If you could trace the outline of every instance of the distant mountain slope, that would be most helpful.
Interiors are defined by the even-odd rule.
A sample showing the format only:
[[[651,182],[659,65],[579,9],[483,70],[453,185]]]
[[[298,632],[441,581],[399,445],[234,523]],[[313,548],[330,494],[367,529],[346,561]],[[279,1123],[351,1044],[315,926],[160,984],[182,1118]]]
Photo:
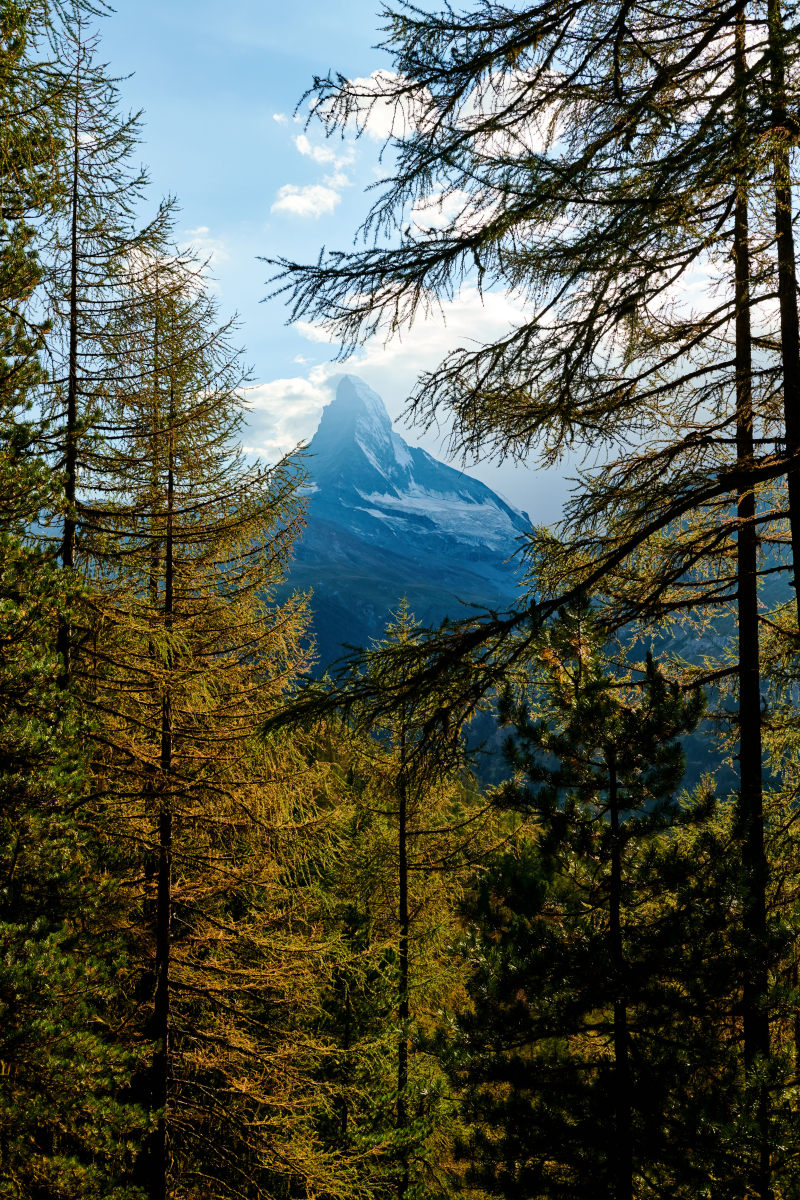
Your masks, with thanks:
[[[394,430],[381,398],[357,377],[343,376],[334,399],[324,410],[306,462],[309,475],[307,527],[297,546],[285,590],[313,590],[312,605],[320,671],[344,654],[347,646],[362,646],[382,637],[390,615],[404,595],[416,617],[426,626],[470,614],[469,605],[500,610],[510,606],[518,595],[519,577],[517,550],[531,523],[529,516],[506,503],[486,485],[440,462],[421,449],[409,446]],[[719,770],[719,757],[706,737],[699,733],[684,740],[688,761],[687,781],[694,784],[705,770],[717,774],[720,790],[735,786],[732,772]],[[659,640],[655,651],[678,650],[695,659],[725,641],[729,630],[720,627],[699,644],[690,638]],[[490,717],[480,718],[472,740],[487,738],[496,751],[500,740]],[[493,764],[485,759],[480,769],[485,783],[504,771],[497,753]],[[635,650],[637,659],[646,652],[643,644]],[[770,592],[786,587],[770,582]]]
[[[297,545],[288,583],[291,588],[313,589],[314,628],[322,667],[341,656],[344,645],[363,645],[381,636],[390,614],[404,594],[417,618],[427,624],[467,615],[471,606],[505,608],[515,599],[520,574],[515,555],[531,519],[508,504],[487,486],[410,445],[395,431],[380,397],[358,378],[348,375],[341,379],[334,399],[325,409],[309,448],[308,527]]]

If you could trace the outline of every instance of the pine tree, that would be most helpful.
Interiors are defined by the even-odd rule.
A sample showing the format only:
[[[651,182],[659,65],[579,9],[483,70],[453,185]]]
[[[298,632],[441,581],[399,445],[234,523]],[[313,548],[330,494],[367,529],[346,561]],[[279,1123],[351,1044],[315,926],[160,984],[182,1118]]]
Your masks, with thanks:
[[[82,803],[86,766],[86,721],[74,702],[58,685],[59,668],[54,646],[56,628],[83,600],[38,544],[34,528],[55,501],[58,486],[39,454],[43,431],[31,403],[44,377],[41,361],[45,331],[37,319],[36,294],[43,273],[37,254],[37,233],[58,202],[58,189],[49,169],[59,146],[55,132],[61,98],[42,59],[50,22],[45,5],[0,4],[3,68],[0,77],[0,442],[0,942],[3,950],[0,972],[0,1195],[12,1197],[129,1197],[122,1178],[140,1122],[136,1110],[122,1098],[133,1063],[106,1035],[106,1015],[114,994],[114,973],[124,965],[119,941],[87,938],[110,882],[103,874],[97,839]]]
[[[713,802],[706,793],[682,802],[677,795],[684,764],[678,737],[694,728],[703,707],[697,693],[687,702],[648,658],[638,692],[607,673],[588,611],[569,613],[544,641],[530,701],[506,699],[505,710],[514,730],[508,749],[518,775],[500,794],[500,802],[526,814],[529,833],[487,867],[467,908],[471,1007],[460,1017],[455,1066],[475,1128],[465,1148],[471,1181],[498,1195],[647,1197],[738,1194],[746,1153],[737,1107],[738,1063],[730,1024],[735,1010],[735,962],[724,935],[736,879],[729,860],[730,830],[709,823]]]

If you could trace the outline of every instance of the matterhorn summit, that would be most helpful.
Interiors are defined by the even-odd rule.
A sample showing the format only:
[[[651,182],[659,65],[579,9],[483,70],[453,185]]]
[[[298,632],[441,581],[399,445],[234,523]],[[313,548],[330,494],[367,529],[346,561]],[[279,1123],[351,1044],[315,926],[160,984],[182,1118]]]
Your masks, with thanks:
[[[519,582],[518,550],[531,522],[528,516],[506,503],[486,485],[409,444],[394,429],[382,399],[358,377],[347,375],[340,378],[334,399],[325,408],[305,462],[308,475],[308,526],[298,545],[290,577],[291,586],[312,589],[315,630],[323,665],[342,653],[342,644],[364,644],[381,635],[391,613],[404,595],[416,616],[426,624],[462,617],[477,607],[505,607],[513,601]]]
[[[319,426],[309,448],[312,458],[311,471],[319,487],[344,489],[357,483],[363,488],[403,487],[406,482],[405,475],[411,462],[409,449],[403,439],[392,431],[392,423],[381,398],[361,380],[351,375],[346,375],[339,381],[334,400],[324,408]]]

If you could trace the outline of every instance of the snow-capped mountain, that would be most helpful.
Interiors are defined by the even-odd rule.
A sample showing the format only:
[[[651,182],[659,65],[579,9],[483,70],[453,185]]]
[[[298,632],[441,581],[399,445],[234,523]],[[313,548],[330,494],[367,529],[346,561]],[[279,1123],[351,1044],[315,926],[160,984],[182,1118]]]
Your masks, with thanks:
[[[395,431],[380,397],[358,378],[347,374],[339,382],[335,398],[325,409],[308,451],[308,526],[297,547],[289,582],[294,588],[314,588],[313,606],[320,659],[323,665],[342,654],[342,644],[361,645],[381,636],[390,614],[404,594],[417,617],[426,624],[469,614],[468,606],[507,607],[518,588],[519,569],[516,554],[531,519],[511,506],[484,484],[410,445]]]

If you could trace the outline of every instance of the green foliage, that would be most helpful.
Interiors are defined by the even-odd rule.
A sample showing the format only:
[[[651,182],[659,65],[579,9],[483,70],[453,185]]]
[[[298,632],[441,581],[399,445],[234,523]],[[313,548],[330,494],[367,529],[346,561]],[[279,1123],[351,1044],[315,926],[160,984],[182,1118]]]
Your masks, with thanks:
[[[686,700],[649,659],[638,685],[609,675],[587,612],[568,613],[545,641],[533,680],[534,720],[525,702],[507,700],[506,715],[514,730],[508,749],[518,777],[499,792],[499,803],[525,815],[530,830],[481,874],[466,909],[469,934],[464,950],[475,971],[468,984],[471,1006],[460,1018],[454,1069],[475,1127],[464,1149],[469,1179],[495,1194],[506,1196],[708,1196],[710,1179],[734,1181],[742,1145],[729,1131],[737,1121],[737,1046],[723,1014],[731,1014],[736,992],[733,949],[726,939],[735,895],[729,832],[706,791],[678,798],[683,762],[678,736],[693,729],[704,707],[699,693]]]
[[[302,517],[297,463],[249,464],[236,443],[244,421],[241,360],[196,263],[169,244],[171,203],[139,225],[147,175],[132,165],[140,118],[124,114],[86,18],[105,7],[90,0],[0,0],[0,1196],[13,1200],[259,1199],[442,1200],[466,1186],[479,1196],[796,1200],[798,1154],[797,662],[794,616],[758,614],[757,577],[782,571],[788,542],[800,550],[800,432],[789,130],[799,40],[774,1],[725,9],[614,3],[423,11],[402,1],[384,14],[395,70],[361,85],[338,77],[315,81],[313,113],[329,133],[363,125],[375,103],[394,107],[396,167],[362,232],[376,244],[306,266],[281,261],[297,307],[354,345],[380,328],[397,329],[466,282],[511,291],[525,302],[522,320],[499,341],[456,349],[421,385],[412,403],[425,421],[449,408],[460,449],[555,462],[578,443],[602,452],[580,481],[561,531],[531,534],[531,590],[514,611],[422,632],[403,606],[384,641],[288,702],[307,661],[304,599],[272,603]],[[732,608],[740,621],[738,644],[684,670],[683,683],[718,678],[742,775],[739,801],[716,801],[709,785],[681,796],[682,747],[704,713],[700,691],[671,684],[650,656],[640,671],[612,672],[598,631],[637,621],[636,633],[723,622]],[[463,725],[499,692],[515,777],[485,804],[464,767]],[[700,265],[728,283],[710,311],[688,312],[672,299]],[[759,730],[774,774],[762,814]]]
[[[0,576],[0,799],[0,1011],[2,1015],[0,1055],[0,1194],[11,1196],[98,1197],[129,1195],[120,1184],[142,1120],[124,1098],[134,1061],[111,1043],[108,1020],[116,989],[115,975],[125,965],[118,945],[103,934],[101,918],[112,883],[104,874],[97,836],[80,801],[86,766],[87,729],[73,700],[57,685],[58,661],[53,649],[55,617],[76,599],[65,595],[59,572],[38,553],[7,534],[2,537],[2,572]]]
[[[314,1030],[329,1046],[322,1076],[331,1099],[318,1124],[324,1141],[350,1162],[360,1189],[370,1196],[446,1197],[458,1186],[452,1151],[460,1120],[442,1064],[441,1028],[445,1013],[461,1002],[464,967],[452,951],[459,937],[455,906],[475,861],[486,851],[494,821],[447,738],[438,743],[431,737],[427,718],[440,700],[435,692],[414,705],[408,704],[369,732],[369,717],[350,704],[346,723],[329,721],[316,727],[317,754],[333,768],[330,784],[334,804],[329,857],[318,865],[318,878],[332,967]],[[387,630],[386,640],[366,653],[363,670],[384,672],[393,650],[415,642],[420,630],[404,604]],[[394,665],[401,674],[405,662],[401,654]]]
[[[117,942],[103,933],[102,913],[112,888],[103,868],[100,839],[81,799],[86,775],[86,716],[58,684],[59,662],[54,646],[57,624],[83,600],[33,541],[32,531],[57,494],[58,482],[38,455],[42,428],[31,412],[32,391],[44,378],[39,358],[44,331],[32,318],[31,298],[41,278],[34,223],[52,211],[58,200],[58,185],[48,170],[59,144],[51,132],[60,99],[38,53],[48,26],[44,5],[3,3],[0,7],[3,61],[0,77],[0,195],[3,199],[0,241],[0,947],[0,1194],[11,1197],[121,1197],[132,1195],[123,1185],[125,1168],[141,1126],[141,1116],[124,1098],[133,1063],[129,1055],[114,1047],[107,1022],[117,971],[125,966]]]

